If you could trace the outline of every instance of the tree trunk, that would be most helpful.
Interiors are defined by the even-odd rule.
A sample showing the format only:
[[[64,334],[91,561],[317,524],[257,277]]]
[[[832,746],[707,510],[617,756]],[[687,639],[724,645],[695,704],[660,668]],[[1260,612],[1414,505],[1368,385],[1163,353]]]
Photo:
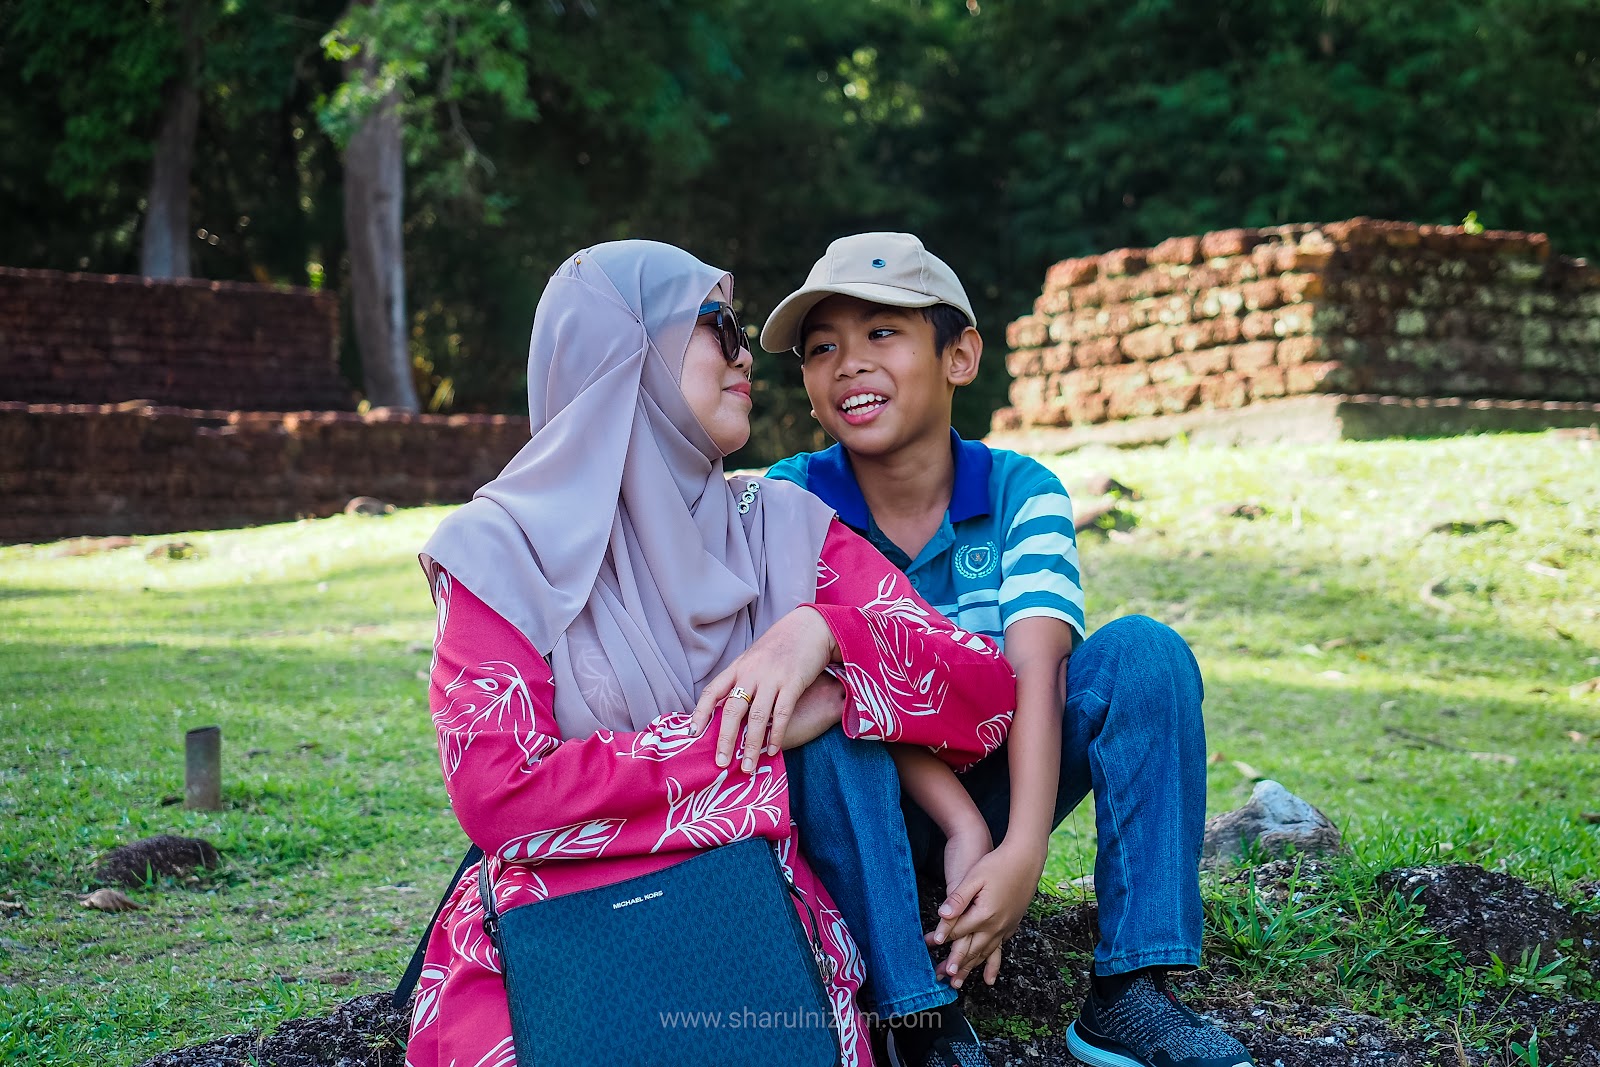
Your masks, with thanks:
[[[397,93],[391,92],[356,129],[345,149],[344,206],[351,275],[350,288],[356,344],[361,357],[366,397],[372,406],[415,412],[420,408],[412,376],[406,325],[402,228],[404,183],[404,161]],[[377,59],[365,48],[346,64],[346,77],[370,79],[376,74]]]
[[[190,193],[199,111],[199,76],[200,42],[195,29],[192,6],[186,4],[180,16],[185,52],[184,67],[177,81],[168,89],[162,124],[155,144],[140,251],[140,269],[144,275],[157,278],[191,277],[190,236]]]

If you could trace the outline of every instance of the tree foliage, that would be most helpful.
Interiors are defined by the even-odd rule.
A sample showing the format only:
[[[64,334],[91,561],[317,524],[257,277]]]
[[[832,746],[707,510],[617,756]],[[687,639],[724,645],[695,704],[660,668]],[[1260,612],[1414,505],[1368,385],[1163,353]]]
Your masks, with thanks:
[[[957,410],[961,429],[978,433],[1004,393],[1002,324],[1028,308],[1047,264],[1061,257],[1215,228],[1371,215],[1454,223],[1473,210],[1489,226],[1546,230],[1567,252],[1600,252],[1600,60],[1600,10],[1588,0],[1453,0],[1403,6],[1370,0],[871,0],[724,0],[389,0],[367,7],[317,1],[226,0],[209,11],[194,219],[208,234],[196,265],[206,275],[344,286],[338,145],[378,88],[401,86],[408,132],[407,278],[412,350],[424,402],[437,410],[519,410],[529,321],[546,273],[574,248],[623,235],[672,240],[737,273],[739,302],[759,322],[833,237],[864,228],[913,229],[958,269],[972,296],[993,357]],[[178,62],[171,0],[144,3],[0,1],[0,254],[0,262],[68,268],[128,270],[161,90]],[[763,358],[753,461],[817,442],[792,362]],[[338,59],[365,46],[384,58],[376,86],[345,84]]]

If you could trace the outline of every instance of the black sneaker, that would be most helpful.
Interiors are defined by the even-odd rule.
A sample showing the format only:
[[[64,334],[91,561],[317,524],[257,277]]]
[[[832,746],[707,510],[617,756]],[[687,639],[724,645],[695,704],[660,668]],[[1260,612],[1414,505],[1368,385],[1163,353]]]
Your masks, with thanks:
[[[953,1017],[947,1016],[939,1034],[920,1057],[898,1047],[897,1038],[904,1038],[893,1028],[888,1029],[887,1044],[888,1063],[893,1067],[992,1067],[992,1063],[983,1049],[980,1039],[963,1014],[956,1013]]]
[[[1238,1067],[1255,1063],[1241,1043],[1179,1003],[1162,979],[1142,974],[1110,1005],[1098,1000],[1091,991],[1078,1020],[1068,1027],[1066,1039],[1069,1052],[1080,1061],[1093,1067]]]

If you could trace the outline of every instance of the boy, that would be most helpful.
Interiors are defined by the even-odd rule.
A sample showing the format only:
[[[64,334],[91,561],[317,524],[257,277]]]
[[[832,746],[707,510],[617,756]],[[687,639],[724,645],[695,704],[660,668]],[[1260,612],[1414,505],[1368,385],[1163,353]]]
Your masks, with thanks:
[[[1185,642],[1172,630],[1143,616],[1115,620],[1086,638],[1070,502],[1058,479],[1034,460],[960,439],[949,425],[953,393],[977,374],[983,346],[965,292],[953,271],[909,234],[868,233],[834,241],[801,288],[776,307],[760,338],[765,350],[796,352],[815,415],[837,446],[783,460],[768,472],[810,489],[907,573],[923,598],[963,628],[999,641],[1017,674],[1018,705],[1006,745],[960,775],[956,799],[937,760],[893,756],[905,778],[904,835],[882,811],[882,774],[883,746],[833,736],[790,762],[791,799],[803,840],[864,950],[870,991],[888,1022],[890,1063],[930,1066],[987,1062],[954,997],[974,966],[992,983],[999,969],[1001,944],[1016,928],[1038,888],[1053,828],[1092,789],[1099,844],[1095,876],[1101,930],[1090,994],[1066,1038],[1075,1057],[1099,1067],[1230,1067],[1253,1062],[1241,1044],[1181,1006],[1165,989],[1168,969],[1198,966],[1201,934],[1198,864],[1205,805],[1205,752],[1199,670]],[[893,902],[915,897],[914,874],[938,857],[941,831],[970,826],[972,812],[980,814],[994,845],[978,861],[945,855],[947,894],[927,943],[950,946],[931,987],[927,954],[907,947],[916,912]],[[937,828],[921,805],[926,797],[939,808]],[[960,830],[964,855],[972,836]]]

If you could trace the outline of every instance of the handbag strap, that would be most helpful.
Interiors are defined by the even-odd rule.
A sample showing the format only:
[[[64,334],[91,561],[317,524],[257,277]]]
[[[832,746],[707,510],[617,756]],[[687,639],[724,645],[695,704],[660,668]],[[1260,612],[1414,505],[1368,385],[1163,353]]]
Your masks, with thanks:
[[[483,858],[483,851],[476,845],[472,845],[467,851],[439,902],[433,915],[424,929],[421,939],[393,995],[392,1004],[397,1010],[405,1008],[420,977],[427,948],[433,929],[461,878],[469,867]]]

